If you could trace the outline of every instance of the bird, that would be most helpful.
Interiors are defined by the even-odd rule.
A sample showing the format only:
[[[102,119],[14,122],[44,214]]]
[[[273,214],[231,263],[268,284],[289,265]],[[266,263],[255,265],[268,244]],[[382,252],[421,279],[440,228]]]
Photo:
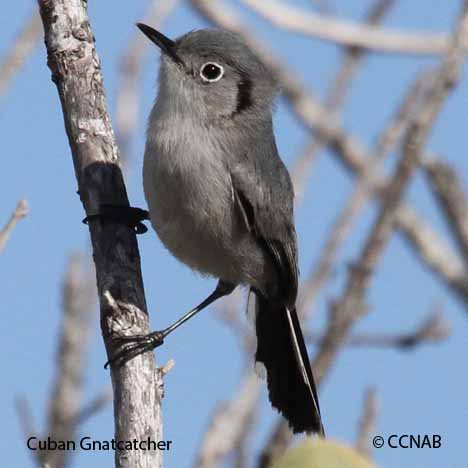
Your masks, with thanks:
[[[161,50],[158,94],[149,116],[143,167],[143,185],[150,221],[160,240],[173,256],[197,272],[218,279],[218,284],[211,295],[166,329],[145,335],[119,337],[121,348],[109,361],[111,365],[121,365],[136,356],[160,346],[169,334],[207,306],[240,286],[248,288],[248,309],[253,311],[257,345],[255,361],[265,368],[269,400],[288,422],[294,433],[324,434],[317,392],[296,308],[298,285],[298,257],[296,233],[294,224],[293,187],[289,174],[279,155],[273,130],[273,111],[279,88],[276,78],[238,34],[224,30],[212,29],[192,30],[174,41],[148,25],[137,23],[138,28]]]

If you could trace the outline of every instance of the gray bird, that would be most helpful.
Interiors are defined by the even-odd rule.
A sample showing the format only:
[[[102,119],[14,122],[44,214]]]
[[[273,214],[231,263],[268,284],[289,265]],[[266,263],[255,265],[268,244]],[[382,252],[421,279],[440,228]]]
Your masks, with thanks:
[[[220,279],[216,289],[209,297],[168,328],[143,336],[121,337],[122,347],[110,362],[119,365],[139,354],[159,346],[170,332],[217,299],[232,292],[239,284],[249,287],[249,309],[253,302],[257,340],[256,361],[265,365],[270,403],[284,415],[294,432],[306,432],[324,435],[317,394],[307,352],[295,307],[298,285],[297,248],[293,216],[293,190],[289,174],[278,154],[273,131],[272,110],[278,87],[274,77],[238,35],[227,31],[206,29],[190,32],[173,41],[147,25],[137,24],[143,33],[162,50],[159,78],[159,94],[149,117],[143,175],[145,196],[148,204],[151,223],[165,247],[178,259],[196,271]]]

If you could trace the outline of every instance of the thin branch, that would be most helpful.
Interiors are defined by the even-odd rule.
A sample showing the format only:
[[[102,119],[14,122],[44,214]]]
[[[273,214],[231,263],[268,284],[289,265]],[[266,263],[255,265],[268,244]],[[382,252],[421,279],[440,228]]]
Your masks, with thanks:
[[[330,308],[326,331],[312,365],[317,385],[320,386],[326,374],[343,346],[352,327],[366,312],[365,296],[369,283],[397,221],[398,209],[404,193],[421,157],[424,146],[437,116],[447,96],[456,84],[464,58],[464,51],[461,39],[465,37],[468,27],[468,0],[465,0],[458,20],[451,47],[442,62],[434,78],[432,89],[426,95],[425,100],[418,114],[406,132],[402,149],[402,155],[382,200],[380,210],[375,223],[365,243],[358,260],[350,269],[347,282],[341,298],[333,303]],[[259,466],[265,468],[287,447],[292,436],[287,424],[282,419],[275,428],[260,457]]]
[[[27,59],[32,53],[34,49],[39,42],[42,32],[40,17],[35,7],[33,12],[25,24],[16,37],[4,58],[0,62],[0,98],[5,94],[15,74],[19,72],[24,65]]]
[[[258,413],[258,408],[253,408],[253,410],[250,414],[245,425],[244,430],[239,433],[239,436],[234,448],[233,455],[233,459],[234,459],[232,464],[233,468],[247,468],[248,464],[248,445],[254,428]]]
[[[75,428],[82,424],[103,409],[108,403],[112,401],[112,388],[107,388],[86,404],[78,411],[75,417],[73,424]]]
[[[385,348],[391,348],[406,351],[414,350],[421,345],[439,343],[447,339],[451,334],[451,327],[444,317],[439,308],[437,308],[427,316],[415,329],[408,332],[389,334],[379,334],[375,333],[359,334],[355,334],[348,337],[344,343],[345,347],[346,346]],[[323,340],[323,336],[312,333],[306,333],[306,341],[320,344]]]
[[[435,306],[422,321],[422,322],[413,329],[406,332],[402,332],[390,334],[369,333],[361,334],[354,334],[348,337],[344,343],[345,346],[354,347],[392,348],[407,351],[415,349],[419,346],[426,344],[432,344],[441,342],[447,339],[451,334],[451,326],[444,316],[439,306]],[[220,318],[236,335],[244,345],[247,353],[251,353],[255,346],[255,337],[251,329],[245,326],[245,322],[244,317],[239,316],[244,312],[239,309],[233,309],[227,318],[225,312]],[[304,335],[306,342],[316,345],[320,345],[323,340],[323,335],[309,331],[305,331]]]
[[[252,418],[255,413],[255,409],[257,405],[262,385],[260,380],[253,370],[247,372],[243,378],[236,394],[232,400],[219,406],[216,408],[202,441],[195,465],[196,468],[208,468],[219,465],[224,457],[234,450],[248,430],[252,423]]]
[[[236,336],[243,351],[250,355],[253,352],[255,352],[256,340],[253,330],[245,320],[244,311],[242,310],[241,291],[237,289],[221,303],[219,305],[216,309],[217,316],[222,323],[229,327],[229,328]]]
[[[338,117],[339,110],[343,107],[345,99],[350,88],[350,84],[356,75],[365,53],[364,49],[353,47],[349,47],[344,50],[340,67],[327,93],[324,104],[330,113]],[[295,200],[296,207],[298,206],[302,198],[308,178],[310,174],[310,168],[315,159],[317,153],[325,147],[327,142],[319,137],[307,143],[304,150],[296,160],[293,165],[290,172],[292,181],[294,186]],[[378,24],[393,5],[396,0],[377,0],[370,8],[365,20],[366,24]]]
[[[420,31],[408,33],[380,28],[364,24],[359,24],[319,15],[307,10],[276,0],[242,0],[243,3],[278,27],[297,33],[315,37],[321,40],[330,41],[342,46],[365,48],[371,51],[379,52],[418,55],[436,55],[443,54],[447,51],[450,44],[450,36],[444,33],[428,33]]]
[[[365,457],[370,460],[372,459],[372,453],[373,449],[372,440],[376,430],[376,421],[378,413],[378,407],[377,394],[375,389],[371,388],[365,392],[363,410],[360,422],[359,422],[356,446],[357,451],[361,453]]]
[[[325,285],[331,274],[333,266],[339,250],[349,234],[360,212],[371,194],[368,182],[373,176],[378,166],[382,163],[393,147],[398,141],[402,133],[419,108],[419,102],[426,89],[430,85],[431,77],[424,73],[416,79],[412,86],[410,86],[407,93],[398,107],[393,118],[378,138],[372,160],[368,162],[367,173],[357,181],[356,186],[341,212],[331,227],[324,247],[320,250],[321,254],[313,269],[301,285],[298,303],[298,309],[303,316],[308,314],[319,291]]]
[[[424,167],[428,182],[442,212],[445,216],[454,238],[457,243],[464,258],[465,264],[468,269],[468,200],[464,191],[459,174],[454,168],[441,161],[433,160],[425,162]]]
[[[132,136],[135,130],[138,114],[139,101],[138,97],[140,88],[139,83],[139,76],[146,52],[150,43],[141,33],[140,31],[135,28],[135,32],[132,37],[127,48],[124,51],[120,60],[121,80],[117,97],[116,108],[116,135],[121,154],[121,159],[123,164],[128,163],[128,158]],[[163,23],[176,6],[179,0],[152,0],[143,21],[144,23],[152,25],[155,29],[160,29]]]
[[[103,204],[129,206],[128,199],[119,162],[119,156],[108,114],[100,69],[100,64],[84,0],[38,0],[44,26],[49,68],[57,86],[62,106],[66,129],[71,149],[80,196],[87,214],[97,213]],[[145,334],[150,332],[136,236],[131,228],[111,220],[105,222],[97,219],[90,222],[89,228],[92,242],[101,312],[101,326],[108,357],[112,356],[115,352],[112,338],[119,334]],[[154,440],[162,440],[162,423],[160,403],[161,378],[156,368],[153,353],[145,353],[120,368],[110,367],[114,394],[115,440],[143,440],[149,437]],[[115,461],[117,467],[160,467],[162,463],[161,451],[137,450],[124,451],[116,450]]]
[[[21,199],[18,203],[15,209],[6,225],[0,230],[0,253],[2,253],[11,234],[11,233],[19,220],[27,216],[29,209],[26,199]]]
[[[420,154],[421,139],[419,127],[413,124],[407,134],[402,155],[384,198],[376,221],[366,242],[357,262],[350,269],[347,283],[342,297],[331,306],[330,310],[328,327],[314,362],[314,366],[316,378],[320,382],[325,371],[330,367],[351,327],[367,310],[365,299],[366,292],[373,274],[393,231],[397,210],[405,190],[411,179],[417,165]]]
[[[398,210],[406,187],[410,181],[420,158],[429,133],[446,98],[455,85],[464,59],[464,52],[461,40],[465,35],[468,25],[468,0],[465,0],[452,45],[437,72],[431,91],[427,93],[426,99],[406,133],[404,140],[401,157],[381,204],[380,212],[358,260],[350,270],[348,280],[342,297],[334,303],[330,310],[328,329],[314,361],[315,374],[320,383],[324,371],[329,368],[350,328],[366,310],[365,297],[369,283],[393,230]]]
[[[295,114],[309,130],[327,142],[327,146],[332,150],[332,154],[346,170],[360,179],[368,175],[368,162],[374,157],[355,136],[348,135],[344,129],[337,125],[335,117],[327,111],[298,79],[296,74],[290,73],[290,69],[279,62],[277,58],[259,42],[241,22],[236,12],[221,0],[191,0],[192,6],[209,21],[222,28],[234,31],[242,35],[247,44],[263,61],[277,78],[282,88],[284,96]],[[468,275],[463,264],[447,243],[435,233],[427,223],[409,206],[401,205],[397,217],[398,229],[413,249],[417,257],[432,271],[464,302],[468,302]],[[366,181],[375,196],[382,197],[385,192],[387,181],[384,177],[374,176]]]
[[[95,287],[90,281],[91,275],[82,269],[82,258],[80,254],[75,254],[70,257],[67,267],[62,288],[62,321],[57,352],[57,369],[50,402],[46,434],[54,440],[74,440],[75,423],[82,395],[82,386],[85,367],[85,356],[92,323],[92,312],[95,294]],[[44,453],[40,452],[40,463],[48,463],[56,468],[65,467],[70,452],[53,450]]]
[[[23,434],[24,440],[27,440],[29,437],[37,435],[37,432],[33,417],[29,403],[26,397],[22,396],[15,397],[15,406],[17,414]]]

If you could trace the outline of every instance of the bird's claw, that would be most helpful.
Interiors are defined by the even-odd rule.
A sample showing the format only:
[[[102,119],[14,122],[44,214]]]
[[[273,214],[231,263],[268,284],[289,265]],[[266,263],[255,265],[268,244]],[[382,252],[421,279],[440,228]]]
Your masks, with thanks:
[[[105,363],[104,368],[106,368],[110,365],[120,368],[127,362],[140,354],[151,351],[164,343],[164,333],[160,331],[156,331],[145,335],[121,336],[114,338],[113,342],[115,347],[120,350],[110,359]]]

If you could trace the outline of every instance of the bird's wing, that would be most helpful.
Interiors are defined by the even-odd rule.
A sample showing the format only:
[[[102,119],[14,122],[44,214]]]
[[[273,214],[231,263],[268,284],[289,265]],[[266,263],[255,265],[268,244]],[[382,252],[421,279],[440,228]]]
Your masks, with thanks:
[[[229,168],[234,190],[234,200],[247,229],[256,237],[262,247],[268,252],[277,268],[283,289],[286,303],[293,306],[297,295],[298,270],[297,265],[297,247],[293,216],[293,189],[288,172],[278,154],[272,134],[272,138],[266,139],[271,143],[261,146],[253,145],[242,155],[236,160],[231,160]]]

